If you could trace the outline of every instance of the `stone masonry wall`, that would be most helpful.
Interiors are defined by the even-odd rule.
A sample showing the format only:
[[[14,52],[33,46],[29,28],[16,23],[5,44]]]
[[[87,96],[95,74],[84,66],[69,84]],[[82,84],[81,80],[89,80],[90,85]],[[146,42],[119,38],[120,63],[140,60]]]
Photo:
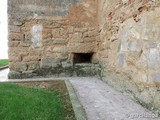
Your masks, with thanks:
[[[42,76],[53,75],[57,77],[60,76],[86,76],[90,75],[92,76],[98,74],[98,67],[97,62],[98,62],[96,53],[97,49],[98,31],[97,8],[97,0],[9,0],[8,3],[9,30],[9,63],[10,61],[9,67],[10,69],[9,78],[25,78],[37,76]],[[74,53],[93,53],[92,62],[94,64],[73,64],[73,57]]]
[[[100,34],[99,50],[98,54],[100,57],[101,64],[103,69],[102,76],[103,80],[114,87],[118,90],[123,92],[128,95],[141,104],[150,109],[156,111],[160,114],[160,69],[160,1],[158,0],[102,0],[99,4],[99,12]]]
[[[160,68],[160,0],[8,0],[9,33],[9,60],[10,62],[9,67],[10,69],[9,78],[23,78],[52,75],[57,77],[62,76],[89,76],[100,75],[103,80],[118,90],[128,95],[136,101],[149,109],[156,111],[160,114]],[[74,53],[89,53],[93,54],[90,64],[74,64]]]

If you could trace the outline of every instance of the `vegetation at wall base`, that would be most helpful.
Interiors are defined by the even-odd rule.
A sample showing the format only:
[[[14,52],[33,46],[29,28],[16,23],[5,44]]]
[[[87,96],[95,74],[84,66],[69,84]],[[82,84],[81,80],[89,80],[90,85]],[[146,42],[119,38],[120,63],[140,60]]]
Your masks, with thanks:
[[[0,62],[0,67],[2,67],[8,65],[8,60],[6,59],[1,59]]]

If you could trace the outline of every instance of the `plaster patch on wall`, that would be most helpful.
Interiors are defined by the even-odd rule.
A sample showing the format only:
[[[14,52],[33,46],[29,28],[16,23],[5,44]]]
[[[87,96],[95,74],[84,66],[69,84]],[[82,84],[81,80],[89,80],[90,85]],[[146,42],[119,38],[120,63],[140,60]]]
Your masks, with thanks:
[[[27,11],[28,10],[29,10],[33,12],[35,11],[39,11],[42,12],[47,11],[47,7],[35,5],[30,4],[28,5],[23,5],[19,6],[21,10],[22,9]]]
[[[41,47],[41,43],[42,37],[41,33],[42,31],[42,26],[40,25],[34,25],[32,28],[32,38],[33,46],[34,48],[38,48]]]
[[[126,65],[126,57],[125,53],[119,53],[118,57],[117,58],[117,66],[121,68],[125,67]]]
[[[160,83],[160,73],[152,73],[152,78],[154,82],[156,82]]]
[[[151,68],[155,68],[155,69],[159,67],[159,51],[155,48],[151,48],[153,49],[150,49],[147,56],[148,58],[147,57],[148,62],[148,66]]]
[[[27,14],[28,16],[34,16],[32,15],[37,14],[39,16],[65,16],[69,14],[69,7],[72,6],[79,6],[81,2],[80,0],[15,0],[10,2],[12,3],[10,4],[14,4],[14,8],[13,6],[9,11],[10,12],[15,11],[19,12],[20,9],[21,13]],[[27,13],[26,12],[27,10]]]
[[[125,4],[129,2],[129,0],[122,0],[123,4]]]

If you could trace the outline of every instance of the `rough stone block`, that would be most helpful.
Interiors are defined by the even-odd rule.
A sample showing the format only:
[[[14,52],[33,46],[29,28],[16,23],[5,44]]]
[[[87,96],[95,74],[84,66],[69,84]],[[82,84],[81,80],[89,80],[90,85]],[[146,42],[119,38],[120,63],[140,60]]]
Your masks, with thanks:
[[[152,75],[152,80],[157,83],[160,83],[160,73],[152,73],[151,77]]]
[[[63,38],[56,38],[54,39],[53,37],[53,43],[56,44],[65,44],[66,42],[67,41]]]
[[[73,67],[73,62],[71,61],[64,61],[66,62],[62,62],[62,67],[65,69],[72,69]]]
[[[24,40],[26,41],[21,41],[19,45],[19,46],[24,47],[29,47],[34,43],[32,41],[28,41]]]
[[[14,70],[20,72],[28,70],[27,69],[27,64],[22,62],[18,62],[14,63]]]
[[[41,24],[45,26],[46,25],[52,26],[51,25],[53,24],[53,20],[49,20],[43,19],[42,20],[38,20],[38,24]]]
[[[42,58],[38,55],[34,55],[34,56],[29,55],[25,56],[27,55],[23,56],[22,57],[22,61],[25,62],[34,61],[38,61]]]
[[[61,66],[61,65],[60,61],[54,59],[48,58],[44,58],[46,59],[42,59],[40,66],[42,68],[52,68],[50,67],[57,68]]]
[[[69,43],[68,46],[69,52],[74,53],[93,53],[97,51],[97,47],[96,42],[91,42],[93,43]]]
[[[53,35],[52,34],[52,29],[44,29],[42,32],[42,38],[45,39],[51,39]]]
[[[24,35],[20,33],[9,33],[9,40],[18,40],[23,41],[24,39]]]
[[[19,55],[9,55],[9,62],[18,62],[22,61],[21,56]]]
[[[34,78],[32,77],[37,76],[37,74],[32,71],[25,71],[21,73],[21,77],[24,78]]]
[[[67,32],[68,34],[72,34],[74,31],[74,27],[73,26],[69,26]]]
[[[88,31],[87,35],[89,36],[87,37],[94,37],[98,36],[98,34],[97,30],[92,30],[94,31]]]
[[[74,28],[76,29],[73,31],[78,32],[79,32],[83,33],[88,31],[88,28],[86,27],[80,28],[82,27],[78,28]]]
[[[96,40],[96,38],[94,37],[85,37],[84,40],[84,42],[95,42]]]
[[[22,19],[18,19],[14,18],[13,21],[13,25],[20,26],[23,24],[23,20]]]
[[[94,67],[93,64],[75,64],[74,69],[75,73],[76,71],[77,76],[85,76],[83,77],[88,76],[96,76],[97,75]]]
[[[52,50],[52,52],[62,53],[66,51],[67,51],[67,47],[65,46],[55,46]]]
[[[19,55],[22,54],[28,54],[28,52],[29,48],[27,47],[10,47],[8,52],[10,55],[10,53]]]
[[[20,41],[8,41],[8,46],[11,47],[17,47],[19,45]]]
[[[72,42],[79,43],[83,42],[82,33],[78,32],[77,32],[73,34],[71,40],[68,42],[71,42],[74,43]]]
[[[28,69],[26,70],[31,71],[36,70],[40,68],[39,63],[40,62],[34,61],[30,62],[27,63]]]
[[[8,29],[9,29],[9,32],[19,33],[21,31],[20,27],[12,25],[10,25]]]
[[[19,72],[15,71],[10,71],[8,74],[8,78],[11,79],[21,79],[21,74]]]
[[[63,28],[55,28],[57,29],[53,29],[52,32],[53,38],[66,38],[66,35],[67,31]]]
[[[26,33],[25,36],[25,41],[29,41],[27,40],[31,41],[32,36],[31,33]]]

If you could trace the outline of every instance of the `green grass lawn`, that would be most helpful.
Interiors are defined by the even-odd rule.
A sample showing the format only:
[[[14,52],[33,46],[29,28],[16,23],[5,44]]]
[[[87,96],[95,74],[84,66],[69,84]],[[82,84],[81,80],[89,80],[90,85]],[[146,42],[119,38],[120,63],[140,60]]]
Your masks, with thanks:
[[[6,60],[0,60],[0,67],[7,65],[8,65],[8,60],[4,59]]]
[[[43,89],[27,87],[26,86],[22,86],[15,84],[6,84],[2,83],[4,84],[0,84],[0,119],[3,120],[67,120],[67,118],[65,112],[67,113],[64,103],[60,92],[52,90],[52,91],[47,90]],[[68,118],[71,120],[73,119]]]

